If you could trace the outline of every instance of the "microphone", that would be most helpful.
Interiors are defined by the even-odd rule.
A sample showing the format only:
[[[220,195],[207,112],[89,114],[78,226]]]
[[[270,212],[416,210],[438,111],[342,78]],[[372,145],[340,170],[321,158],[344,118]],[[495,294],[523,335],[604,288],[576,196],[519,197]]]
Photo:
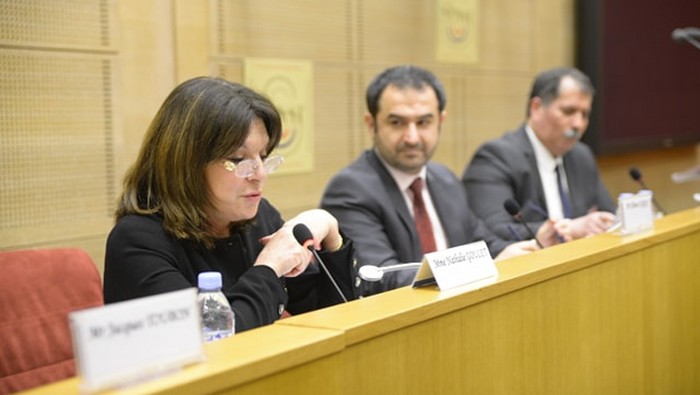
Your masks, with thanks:
[[[519,204],[514,200],[509,198],[504,201],[503,205],[506,211],[517,221],[524,225],[529,234],[536,242],[541,249],[545,248],[543,246],[536,237],[535,234],[524,220],[523,220]]]
[[[673,30],[671,36],[674,41],[679,42],[686,40],[688,37],[700,39],[700,28],[690,27],[684,28],[677,28]]]
[[[318,254],[314,247],[314,242],[312,233],[306,225],[299,223],[293,227],[293,234],[298,243],[311,251],[331,282],[334,287],[344,302],[348,301],[344,294],[332,276],[324,263]]]
[[[582,132],[579,131],[574,129],[568,129],[564,131],[564,137],[568,138],[569,139],[580,139],[582,136]]]
[[[700,165],[695,167],[691,168],[684,171],[680,171],[672,173],[671,177],[673,182],[678,184],[679,183],[683,183],[693,181],[700,181]]]
[[[629,173],[632,179],[637,182],[641,185],[643,189],[650,190],[643,181],[641,173],[638,168],[634,167],[629,168]],[[658,211],[665,215],[667,215],[665,211],[658,202],[652,193],[652,202]]]
[[[361,279],[365,281],[374,282],[380,281],[385,273],[409,269],[417,269],[421,266],[421,262],[415,262],[413,263],[409,263],[399,264],[382,267],[371,265],[365,265],[360,267],[358,273]]]
[[[689,43],[699,49],[700,49],[700,42],[696,41],[700,38],[700,28],[692,27],[687,27],[685,28],[677,28],[672,31],[671,37],[674,41],[679,42],[685,41]]]

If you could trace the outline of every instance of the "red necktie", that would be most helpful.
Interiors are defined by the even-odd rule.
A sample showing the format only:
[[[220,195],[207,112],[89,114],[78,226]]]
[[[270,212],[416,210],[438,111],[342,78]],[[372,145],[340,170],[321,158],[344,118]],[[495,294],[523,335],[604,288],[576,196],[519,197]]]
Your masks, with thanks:
[[[415,179],[410,188],[413,193],[413,200],[414,218],[422,249],[424,254],[436,251],[436,245],[430,220],[428,216],[424,202],[422,198],[422,193],[423,183],[421,177]]]

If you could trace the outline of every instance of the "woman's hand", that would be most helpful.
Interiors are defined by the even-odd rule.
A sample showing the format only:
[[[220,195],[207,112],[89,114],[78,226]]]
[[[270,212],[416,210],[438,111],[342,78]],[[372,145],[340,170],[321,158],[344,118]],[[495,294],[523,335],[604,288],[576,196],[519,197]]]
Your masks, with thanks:
[[[262,238],[261,242],[264,246],[256,261],[255,265],[265,265],[272,268],[279,277],[294,277],[304,272],[313,258],[312,253],[298,242],[292,233],[295,225],[300,223],[306,225],[312,233],[315,250],[323,248],[334,251],[340,248],[343,242],[339,233],[337,220],[325,210],[319,209],[312,209],[301,213],[285,223],[283,227],[271,235]]]
[[[273,269],[278,277],[295,277],[305,271],[312,259],[312,253],[297,242],[292,232],[292,228],[284,226],[271,235],[263,237],[260,241],[264,246],[256,260],[255,265],[264,265]]]
[[[343,241],[339,231],[338,220],[325,210],[321,209],[312,209],[299,214],[285,223],[284,227],[288,227],[291,229],[297,224],[301,223],[307,226],[313,235],[314,241],[314,248],[318,250],[322,248],[332,251],[338,250],[342,245]]]

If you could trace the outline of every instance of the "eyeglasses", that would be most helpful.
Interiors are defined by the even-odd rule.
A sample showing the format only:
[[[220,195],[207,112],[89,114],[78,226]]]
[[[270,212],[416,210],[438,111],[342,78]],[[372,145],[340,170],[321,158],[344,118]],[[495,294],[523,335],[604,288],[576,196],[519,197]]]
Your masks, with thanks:
[[[243,160],[237,163],[235,163],[229,159],[224,160],[222,164],[226,170],[234,173],[237,177],[244,178],[251,177],[261,165],[268,174],[272,173],[283,163],[284,159],[281,155],[275,155],[267,158],[261,162],[256,159],[251,159]]]

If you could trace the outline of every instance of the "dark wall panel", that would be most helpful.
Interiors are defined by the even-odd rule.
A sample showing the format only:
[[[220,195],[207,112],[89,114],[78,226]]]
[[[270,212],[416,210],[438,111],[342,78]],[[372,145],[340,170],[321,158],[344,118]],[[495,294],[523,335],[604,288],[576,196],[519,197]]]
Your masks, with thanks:
[[[595,101],[591,126],[585,139],[598,153],[611,153],[686,144],[700,141],[700,50],[687,43],[673,42],[671,32],[677,27],[700,26],[700,0],[672,0],[661,2],[646,0],[580,0],[578,4],[578,66],[591,77],[599,92]]]

